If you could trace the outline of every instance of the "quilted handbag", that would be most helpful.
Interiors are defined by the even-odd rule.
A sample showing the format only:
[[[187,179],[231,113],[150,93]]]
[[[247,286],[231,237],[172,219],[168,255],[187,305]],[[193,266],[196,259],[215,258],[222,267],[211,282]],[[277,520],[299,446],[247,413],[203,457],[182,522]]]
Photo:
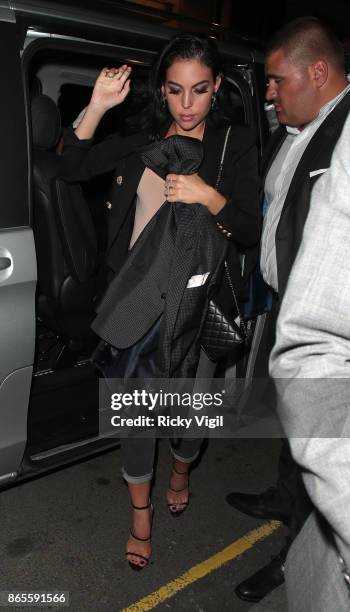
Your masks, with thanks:
[[[228,318],[221,310],[214,300],[210,300],[208,307],[207,315],[202,329],[201,338],[201,346],[211,361],[216,361],[228,355],[236,360],[241,356],[244,345],[248,343],[249,339],[248,331],[244,321],[241,315],[226,261],[225,262],[225,274],[231,289],[232,294],[238,315],[235,320]]]
[[[233,285],[229,272],[227,263],[225,260],[225,275],[230,287],[237,313],[236,319],[229,320],[214,300],[210,300],[206,318],[202,328],[201,339],[201,346],[211,360],[216,361],[228,355],[238,360],[242,352],[244,345],[249,339],[248,331],[240,311]],[[226,149],[231,126],[229,126],[227,130],[222,153],[218,175],[215,188],[218,188],[220,182]]]

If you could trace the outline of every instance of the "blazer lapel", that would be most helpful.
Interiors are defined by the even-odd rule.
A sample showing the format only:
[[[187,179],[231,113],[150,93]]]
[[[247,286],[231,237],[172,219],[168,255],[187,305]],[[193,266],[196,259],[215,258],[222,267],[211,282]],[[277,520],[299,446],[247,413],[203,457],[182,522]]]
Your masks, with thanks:
[[[346,118],[350,109],[350,94],[348,93],[328,116],[320,126],[310,141],[301,158],[295,172],[289,188],[282,214],[283,215],[300,184],[305,178],[306,172],[309,180],[309,172],[313,169],[317,169],[318,160],[325,158],[326,163],[330,163],[331,157],[336,143],[339,137]]]

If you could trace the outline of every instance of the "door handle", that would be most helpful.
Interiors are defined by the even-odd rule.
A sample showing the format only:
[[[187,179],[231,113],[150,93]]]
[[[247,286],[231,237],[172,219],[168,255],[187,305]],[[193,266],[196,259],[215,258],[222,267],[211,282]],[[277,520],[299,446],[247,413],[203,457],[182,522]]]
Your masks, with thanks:
[[[11,264],[11,259],[7,257],[0,257],[0,271],[9,268]]]

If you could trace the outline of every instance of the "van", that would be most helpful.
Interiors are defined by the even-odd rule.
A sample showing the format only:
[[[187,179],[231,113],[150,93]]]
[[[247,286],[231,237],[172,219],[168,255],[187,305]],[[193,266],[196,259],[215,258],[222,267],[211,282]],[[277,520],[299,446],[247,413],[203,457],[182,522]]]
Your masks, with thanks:
[[[106,175],[88,185],[66,185],[61,181],[53,180],[57,166],[57,148],[61,131],[71,124],[87,102],[97,75],[103,66],[117,66],[125,62],[131,65],[136,93],[145,80],[155,56],[166,40],[182,27],[180,20],[166,20],[160,13],[144,16],[142,7],[123,10],[105,2],[93,2],[95,9],[44,0],[0,0],[0,71],[2,85],[0,99],[0,130],[2,151],[0,169],[1,198],[0,213],[0,485],[5,486],[14,481],[116,446],[119,441],[99,435],[98,378],[89,358],[97,340],[90,329],[96,297],[102,290],[106,216],[109,212],[106,200],[111,176]],[[224,60],[228,92],[227,105],[246,123],[255,126],[260,151],[268,132],[263,104],[265,84],[262,52],[216,28],[214,33]],[[122,106],[110,112],[101,128],[99,138],[111,131],[125,130],[127,116],[143,101],[135,95]],[[184,21],[184,27],[193,31],[200,26]]]

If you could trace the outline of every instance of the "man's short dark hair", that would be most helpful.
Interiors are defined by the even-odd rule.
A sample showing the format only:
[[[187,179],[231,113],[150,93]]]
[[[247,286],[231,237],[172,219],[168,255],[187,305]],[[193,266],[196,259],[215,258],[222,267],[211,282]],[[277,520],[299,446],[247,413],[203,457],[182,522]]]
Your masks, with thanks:
[[[301,17],[285,24],[271,39],[268,43],[266,49],[266,56],[277,50],[282,48],[285,54],[292,62],[308,64],[324,59],[331,64],[337,69],[345,72],[345,54],[343,46],[332,31],[315,17]]]

